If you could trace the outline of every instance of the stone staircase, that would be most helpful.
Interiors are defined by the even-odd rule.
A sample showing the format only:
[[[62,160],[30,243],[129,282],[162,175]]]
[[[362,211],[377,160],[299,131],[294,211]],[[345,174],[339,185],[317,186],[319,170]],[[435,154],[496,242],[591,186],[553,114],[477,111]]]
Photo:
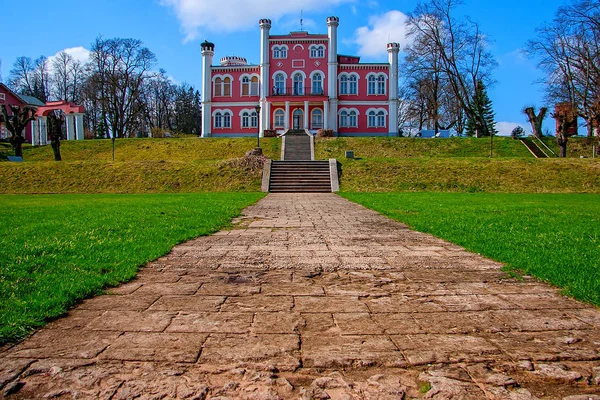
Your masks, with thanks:
[[[534,157],[539,158],[548,158],[548,156],[544,151],[533,139],[529,138],[523,138],[525,139],[521,139],[521,141]]]
[[[263,186],[263,191],[274,192],[286,192],[290,193],[301,192],[328,192],[337,191],[337,165],[334,160],[330,161],[314,161],[312,138],[302,130],[290,130],[285,134],[281,161],[271,161],[265,167]],[[332,176],[335,181],[332,186]],[[333,173],[332,168],[336,169]]]
[[[285,144],[283,157],[282,159],[287,161],[300,160],[312,160],[311,141],[311,137],[306,134],[303,130],[289,130],[284,137]]]
[[[270,167],[269,192],[332,192],[329,161],[293,160],[295,161],[282,160],[284,161],[272,161]]]

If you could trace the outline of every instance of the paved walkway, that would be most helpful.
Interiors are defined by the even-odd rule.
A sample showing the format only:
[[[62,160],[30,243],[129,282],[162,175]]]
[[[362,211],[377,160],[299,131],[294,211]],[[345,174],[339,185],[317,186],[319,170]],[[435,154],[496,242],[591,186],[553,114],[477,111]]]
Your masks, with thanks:
[[[234,229],[186,242],[141,270],[137,279],[106,294],[86,301],[23,342],[0,353],[0,386],[4,395],[22,399],[35,397],[125,399],[129,398],[266,399],[404,399],[412,398],[457,399],[600,399],[600,351],[600,312],[592,307],[560,296],[557,290],[531,279],[515,280],[500,271],[501,265],[431,236],[414,231],[332,194],[271,194],[256,205],[248,208]]]

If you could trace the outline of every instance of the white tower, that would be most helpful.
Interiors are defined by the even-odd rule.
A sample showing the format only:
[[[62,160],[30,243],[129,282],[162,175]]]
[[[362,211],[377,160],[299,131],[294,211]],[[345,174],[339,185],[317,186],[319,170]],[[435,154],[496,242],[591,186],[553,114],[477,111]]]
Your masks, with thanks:
[[[202,53],[202,71],[203,75],[202,86],[202,127],[201,137],[210,137],[211,133],[212,109],[211,105],[212,99],[212,64],[214,53],[214,44],[205,40],[201,45]]]
[[[389,123],[388,136],[398,136],[398,59],[400,48],[398,43],[387,43],[387,49],[389,61],[389,115]]]
[[[332,16],[327,18],[328,34],[328,87],[329,107],[329,111],[328,115],[329,119],[328,127],[337,133],[338,109],[337,86],[338,82],[337,76],[338,72],[337,47],[337,28],[339,25],[339,17]]]
[[[266,98],[269,93],[269,71],[270,67],[269,58],[270,51],[269,50],[269,40],[271,24],[271,19],[260,19],[259,24],[261,30],[260,77],[260,103],[261,109],[259,117],[260,136],[262,137],[265,129],[268,129],[269,125],[269,112],[267,100]]]

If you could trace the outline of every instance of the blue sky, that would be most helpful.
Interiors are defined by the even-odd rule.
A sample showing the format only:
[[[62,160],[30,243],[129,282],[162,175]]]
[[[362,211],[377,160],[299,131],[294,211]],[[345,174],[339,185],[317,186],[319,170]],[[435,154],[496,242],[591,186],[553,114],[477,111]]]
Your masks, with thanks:
[[[343,54],[360,55],[363,61],[383,62],[387,60],[385,44],[389,41],[405,42],[402,22],[405,14],[412,12],[417,4],[416,0],[151,0],[110,0],[88,1],[63,0],[50,6],[46,0],[29,0],[25,8],[17,2],[3,3],[0,36],[4,38],[0,48],[2,78],[5,82],[17,56],[27,56],[34,59],[42,55],[50,57],[67,48],[74,56],[83,58],[97,36],[112,37],[129,37],[140,39],[158,58],[157,68],[164,68],[175,82],[186,82],[201,89],[201,58],[199,45],[205,38],[215,43],[215,60],[228,54],[246,57],[251,64],[259,61],[259,38],[258,19],[269,18],[273,21],[272,34],[284,34],[300,28],[301,9],[303,12],[303,28],[312,33],[326,33],[325,18],[333,14],[340,18],[338,51]],[[542,87],[534,82],[541,77],[534,60],[523,57],[520,50],[535,33],[535,28],[552,19],[557,8],[565,2],[558,0],[505,0],[501,1],[465,0],[456,12],[468,15],[480,24],[482,30],[491,40],[491,50],[499,64],[495,72],[496,85],[489,90],[501,133],[508,133],[517,124],[529,128],[521,111],[524,105],[543,105]]]

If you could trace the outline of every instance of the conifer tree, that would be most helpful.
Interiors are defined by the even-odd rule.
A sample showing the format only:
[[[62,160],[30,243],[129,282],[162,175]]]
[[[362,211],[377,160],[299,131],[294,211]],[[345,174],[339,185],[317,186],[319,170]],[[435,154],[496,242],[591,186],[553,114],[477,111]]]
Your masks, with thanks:
[[[466,131],[468,136],[472,136],[481,137],[493,135],[498,133],[495,127],[495,114],[493,110],[491,101],[488,96],[486,88],[484,84],[481,80],[478,80],[475,88],[475,92],[473,100],[473,116],[467,120]]]

